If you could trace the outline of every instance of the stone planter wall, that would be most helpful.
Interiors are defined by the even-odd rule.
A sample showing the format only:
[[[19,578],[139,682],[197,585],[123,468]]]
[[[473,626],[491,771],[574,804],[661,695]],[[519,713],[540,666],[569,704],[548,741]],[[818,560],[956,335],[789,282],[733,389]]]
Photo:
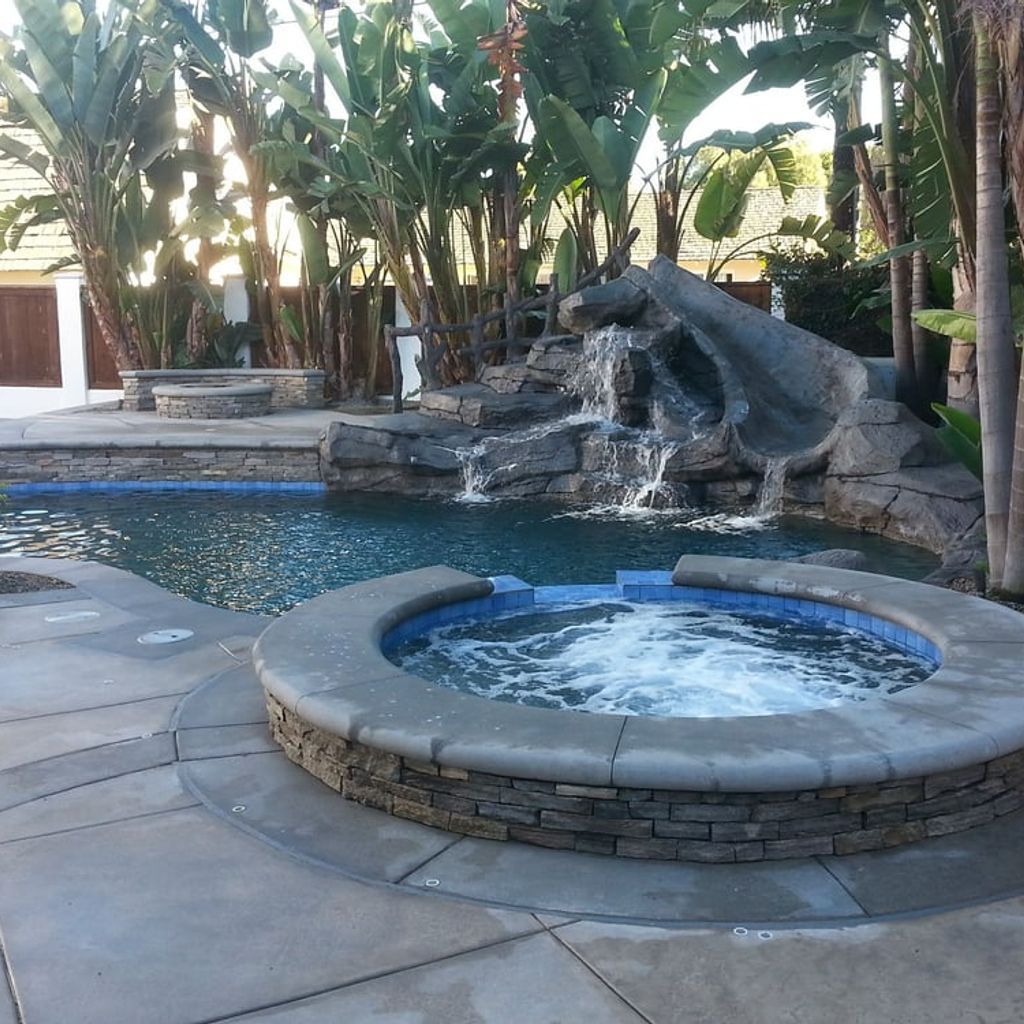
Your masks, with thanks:
[[[325,375],[322,370],[302,369],[290,370],[268,369],[214,369],[210,370],[160,370],[124,371],[120,373],[124,389],[123,409],[134,411],[152,410],[156,407],[152,388],[165,384],[233,384],[259,383],[270,385],[272,389],[271,404],[273,408],[322,408],[325,403],[324,393]]]
[[[947,773],[874,784],[802,791],[751,793],[684,791],[574,785],[502,776],[414,761],[329,734],[314,726],[267,694],[271,733],[290,759],[347,798],[410,820],[464,835],[635,858],[729,863],[851,853],[893,847],[978,826],[1024,806],[1024,751]]]

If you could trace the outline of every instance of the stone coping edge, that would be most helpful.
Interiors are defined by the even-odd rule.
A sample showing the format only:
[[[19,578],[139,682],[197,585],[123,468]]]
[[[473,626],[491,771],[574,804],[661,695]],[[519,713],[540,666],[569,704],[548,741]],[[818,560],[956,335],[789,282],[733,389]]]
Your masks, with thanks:
[[[157,397],[204,398],[227,398],[245,396],[271,396],[273,389],[270,384],[257,382],[252,383],[222,384],[198,382],[192,383],[172,383],[157,385],[152,390],[152,394]]]
[[[792,601],[834,606],[893,623],[892,641],[920,635],[944,661],[933,675],[909,690],[857,704],[775,716],[694,719],[596,715],[507,704],[434,686],[395,667],[381,649],[389,632],[415,616],[441,609],[436,621],[505,611],[534,589],[509,577],[484,580],[441,566],[365,582],[317,597],[281,617],[262,634],[254,655],[263,688],[285,708],[326,733],[393,755],[445,767],[556,783],[720,792],[772,792],[882,783],[972,767],[1024,748],[1024,617],[984,601],[918,583],[828,567],[686,555],[663,585],[786,596]],[[554,601],[561,588],[538,588]]]
[[[260,377],[325,378],[325,371],[316,369],[208,368],[204,369],[140,370],[127,370],[118,372],[121,379],[136,379],[155,380],[194,376],[195,378],[208,377],[237,376],[241,378]]]

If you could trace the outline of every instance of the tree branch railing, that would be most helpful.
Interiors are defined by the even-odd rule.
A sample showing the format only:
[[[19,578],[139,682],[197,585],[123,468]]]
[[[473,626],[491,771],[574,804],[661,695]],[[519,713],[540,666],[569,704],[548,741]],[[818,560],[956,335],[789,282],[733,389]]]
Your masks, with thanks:
[[[563,294],[558,291],[558,274],[552,274],[547,293],[510,303],[507,296],[503,308],[476,315],[466,323],[446,324],[435,322],[429,300],[422,300],[418,324],[401,327],[389,324],[384,327],[384,337],[390,360],[393,380],[392,403],[393,412],[402,413],[404,384],[397,338],[417,337],[421,340],[422,354],[416,361],[426,388],[432,389],[443,385],[438,371],[442,360],[450,353],[460,356],[472,355],[474,374],[479,373],[486,354],[501,349],[527,349],[541,339],[556,336],[558,305],[568,296],[599,281],[614,265],[620,265],[640,233],[639,228],[633,228],[602,264],[581,277],[574,288]],[[527,338],[518,338],[518,325],[523,314],[545,310],[545,320],[541,335]],[[505,337],[488,340],[485,335],[488,325],[502,320],[505,325]],[[451,335],[466,334],[470,336],[469,345],[452,346]]]

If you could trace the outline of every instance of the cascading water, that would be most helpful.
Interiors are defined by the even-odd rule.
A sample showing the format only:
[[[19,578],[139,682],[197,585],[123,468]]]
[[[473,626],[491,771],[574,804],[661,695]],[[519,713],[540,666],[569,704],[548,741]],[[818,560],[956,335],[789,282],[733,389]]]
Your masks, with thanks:
[[[665,478],[671,459],[685,443],[696,438],[705,427],[701,411],[644,343],[644,332],[613,326],[588,332],[583,339],[582,356],[568,385],[580,402],[580,411],[552,422],[483,439],[473,446],[454,450],[462,471],[462,491],[457,500],[466,503],[489,502],[488,488],[500,488],[504,469],[517,461],[517,447],[569,426],[585,423],[593,427],[585,441],[588,451],[584,469],[592,483],[593,492],[605,512],[636,513],[677,504],[675,490]],[[649,372],[660,382],[653,391],[650,384],[635,386]],[[672,437],[662,430],[671,424]],[[627,425],[632,412],[634,425]]]
[[[643,475],[631,489],[626,493],[622,504],[624,508],[637,510],[654,508],[660,495],[665,491],[664,477],[669,461],[678,449],[677,445],[659,439],[652,442],[645,447],[642,442],[637,442],[638,452],[642,461]]]
[[[784,490],[789,463],[789,456],[774,456],[767,459],[762,482],[758,495],[755,513],[758,517],[766,518],[780,514],[783,509]]]
[[[487,450],[485,442],[481,442],[469,448],[455,450],[454,453],[459,462],[462,476],[463,490],[455,499],[462,503],[484,503],[492,500],[486,492],[494,473],[487,471],[483,463]]]
[[[612,424],[619,422],[619,398],[615,388],[616,364],[629,347],[625,332],[618,330],[602,330],[588,333],[583,340],[583,355],[570,385],[572,390],[581,400],[583,415],[594,420]]]

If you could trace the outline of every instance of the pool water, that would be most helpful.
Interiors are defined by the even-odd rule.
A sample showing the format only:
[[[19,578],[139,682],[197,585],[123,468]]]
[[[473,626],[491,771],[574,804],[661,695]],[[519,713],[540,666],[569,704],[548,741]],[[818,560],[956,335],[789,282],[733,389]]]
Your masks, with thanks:
[[[896,693],[924,679],[935,670],[929,661],[892,648],[877,638],[832,624],[787,620],[760,613],[714,609],[692,604],[601,602],[441,626],[398,647],[390,658],[403,669],[438,685],[492,699],[546,708],[613,714],[701,717],[730,717],[792,713]]]
[[[918,579],[936,567],[936,558],[923,550],[804,517],[786,516],[765,520],[714,510],[624,513],[573,509],[551,501],[529,500],[467,504],[384,495],[250,492],[117,492],[11,495],[0,506],[0,553],[95,559],[139,574],[174,592],[202,602],[241,611],[274,614],[326,590],[371,577],[442,563],[479,575],[513,574],[535,585],[562,583],[611,583],[617,569],[671,569],[681,554],[695,553],[784,559],[831,547],[851,547],[864,551],[875,571]]]

